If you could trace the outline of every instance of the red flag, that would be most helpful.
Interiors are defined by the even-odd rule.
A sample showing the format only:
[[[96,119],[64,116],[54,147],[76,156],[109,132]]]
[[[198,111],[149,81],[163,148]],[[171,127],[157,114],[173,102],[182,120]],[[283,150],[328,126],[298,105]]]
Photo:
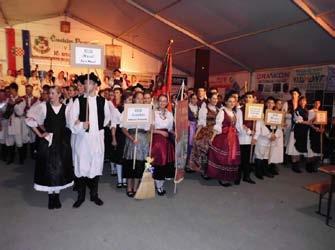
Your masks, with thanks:
[[[170,98],[172,83],[172,72],[173,68],[172,63],[172,46],[173,40],[170,40],[166,53],[161,66],[160,71],[157,77],[153,90],[154,96],[158,96],[162,94],[167,95],[169,100],[169,110],[171,107]]]

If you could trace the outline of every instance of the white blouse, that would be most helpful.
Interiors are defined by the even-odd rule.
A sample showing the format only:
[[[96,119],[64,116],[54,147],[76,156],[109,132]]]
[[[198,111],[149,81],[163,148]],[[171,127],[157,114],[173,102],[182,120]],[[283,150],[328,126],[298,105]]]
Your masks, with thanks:
[[[46,119],[47,107],[45,102],[43,102],[32,106],[28,111],[27,113],[27,117],[25,120],[27,126],[32,127],[37,127],[44,124],[44,120]],[[55,106],[51,105],[52,108],[55,113],[58,114],[62,106],[63,105]]]
[[[213,111],[214,111],[218,108],[217,107],[210,104],[206,105],[202,105],[199,111],[198,123],[198,127],[199,126],[205,127],[207,124],[207,114],[208,112],[207,108],[208,108]]]
[[[236,119],[235,116],[234,112],[231,110],[226,109],[228,108],[223,107],[219,112],[216,117],[216,122],[214,126],[214,129],[217,134],[221,134],[222,132],[222,124],[224,120],[224,111],[226,111],[227,115],[231,117],[232,119]]]
[[[173,129],[173,124],[174,120],[173,115],[172,113],[166,110],[165,116],[167,117],[164,119],[163,119],[160,114],[162,113],[158,110],[157,110],[155,111],[154,112],[154,125],[155,129],[167,129],[170,133]]]

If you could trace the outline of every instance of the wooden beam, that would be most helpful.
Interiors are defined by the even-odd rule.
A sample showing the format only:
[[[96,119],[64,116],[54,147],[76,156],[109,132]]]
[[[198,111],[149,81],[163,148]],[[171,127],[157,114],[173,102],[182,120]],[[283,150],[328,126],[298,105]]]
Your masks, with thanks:
[[[320,26],[332,37],[335,38],[335,31],[322,17],[315,14],[313,10],[305,1],[301,0],[291,0],[300,8],[309,16]]]

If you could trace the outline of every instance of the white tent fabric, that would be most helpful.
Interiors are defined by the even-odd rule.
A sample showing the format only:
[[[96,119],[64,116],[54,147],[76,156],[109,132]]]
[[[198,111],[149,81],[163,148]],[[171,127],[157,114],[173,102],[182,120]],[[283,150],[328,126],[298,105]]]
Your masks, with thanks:
[[[193,73],[195,57],[194,49],[199,48],[207,48],[211,50],[210,73],[213,74],[243,70],[251,71],[262,68],[331,63],[335,63],[335,39],[331,36],[291,0],[254,0],[250,1],[242,0],[146,0],[94,0],[89,1],[75,0],[32,0],[28,2],[23,0],[0,0],[0,26],[2,27],[61,15],[65,15],[135,46],[156,57],[161,57],[164,53],[169,39],[174,39],[174,62],[175,66],[188,72]],[[320,15],[329,25],[335,29],[335,0],[305,0],[316,15]]]

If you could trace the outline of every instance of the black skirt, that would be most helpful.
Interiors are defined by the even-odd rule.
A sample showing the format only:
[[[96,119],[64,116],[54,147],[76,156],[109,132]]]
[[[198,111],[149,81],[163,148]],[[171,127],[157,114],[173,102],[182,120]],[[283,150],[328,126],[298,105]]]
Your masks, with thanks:
[[[135,169],[133,169],[133,160],[124,160],[123,163],[123,167],[122,171],[123,175],[123,178],[132,179],[140,179],[142,178],[145,167],[145,161],[142,161],[136,160],[135,167]]]
[[[117,143],[117,146],[115,146],[111,145],[111,162],[118,164],[122,164],[123,152],[124,154],[125,136],[121,129],[118,124],[117,126],[115,135]]]
[[[34,183],[40,186],[49,187],[59,187],[64,186],[69,184],[73,181],[74,177],[72,161],[72,155],[71,151],[69,131],[63,138],[56,138],[54,136],[52,145],[49,148],[49,142],[43,138],[39,142],[37,152],[37,157],[35,165]]]
[[[174,178],[175,176],[175,168],[174,163],[170,163],[164,166],[154,166],[153,178],[156,180],[165,180],[167,178]]]

